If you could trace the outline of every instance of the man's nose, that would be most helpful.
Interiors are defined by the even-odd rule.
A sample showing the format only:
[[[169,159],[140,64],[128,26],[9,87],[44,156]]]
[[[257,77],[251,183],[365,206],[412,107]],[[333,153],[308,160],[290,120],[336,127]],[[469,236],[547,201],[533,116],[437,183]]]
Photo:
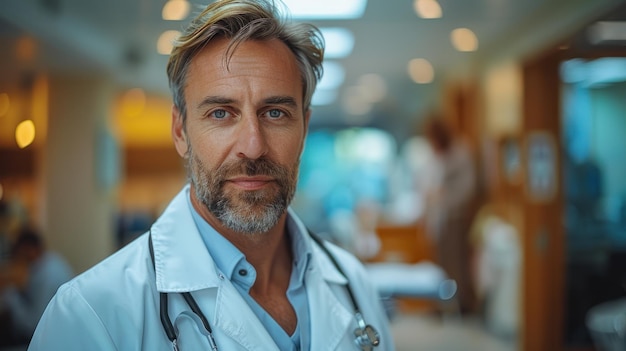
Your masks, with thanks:
[[[257,159],[265,155],[268,151],[267,136],[257,116],[247,118],[243,118],[240,125],[240,131],[237,137],[237,156],[241,158]]]

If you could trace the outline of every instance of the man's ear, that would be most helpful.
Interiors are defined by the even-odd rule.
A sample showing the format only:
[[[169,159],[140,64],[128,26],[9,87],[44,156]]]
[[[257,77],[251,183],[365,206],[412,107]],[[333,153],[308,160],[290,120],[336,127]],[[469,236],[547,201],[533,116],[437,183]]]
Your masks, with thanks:
[[[309,124],[311,113],[311,109],[309,109],[305,112],[304,119],[304,131],[303,136],[300,147],[300,155],[304,151],[304,147],[305,141],[308,135]]]
[[[304,132],[305,138],[308,133],[309,122],[310,120],[311,114],[312,112],[310,108],[307,110],[306,110],[304,118]]]
[[[171,113],[172,115],[171,132],[175,147],[179,155],[184,158],[187,156],[188,146],[187,140],[187,136],[183,126],[183,117],[177,107],[173,104]]]

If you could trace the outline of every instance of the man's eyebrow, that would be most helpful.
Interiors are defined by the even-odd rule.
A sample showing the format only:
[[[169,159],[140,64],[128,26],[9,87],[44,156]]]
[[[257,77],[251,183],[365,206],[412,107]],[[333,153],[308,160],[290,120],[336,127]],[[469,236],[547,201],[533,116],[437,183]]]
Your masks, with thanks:
[[[208,106],[217,105],[231,104],[237,101],[236,100],[220,96],[206,96],[198,105],[198,110]],[[288,96],[273,96],[263,100],[264,104],[281,105],[286,105],[292,108],[297,108],[297,103],[294,97]]]
[[[228,98],[219,96],[208,96],[203,99],[198,105],[198,109],[202,109],[204,107],[213,105],[217,105],[230,104],[236,101],[233,99]]]
[[[297,104],[296,99],[290,96],[271,96],[263,101],[267,104],[271,104],[286,105],[292,108],[297,108]]]

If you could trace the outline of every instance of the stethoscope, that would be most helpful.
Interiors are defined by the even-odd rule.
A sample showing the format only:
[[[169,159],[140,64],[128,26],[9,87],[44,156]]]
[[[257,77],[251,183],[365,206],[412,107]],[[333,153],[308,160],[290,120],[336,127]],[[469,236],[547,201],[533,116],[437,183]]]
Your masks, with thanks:
[[[355,318],[357,322],[357,327],[354,331],[355,338],[354,342],[357,347],[364,351],[371,351],[380,344],[380,336],[376,329],[372,326],[366,323],[361,313],[357,302],[349,283],[349,281],[346,287],[354,309]],[[173,347],[173,351],[178,351],[177,338],[175,330],[168,313],[168,293],[160,292],[160,319],[164,330]],[[204,327],[208,334],[209,343],[212,351],[217,351],[218,347],[213,336],[212,329],[207,319],[201,310],[190,292],[182,292],[181,294],[193,313],[199,317]],[[323,240],[309,231],[310,235],[330,259],[338,271],[347,279],[347,276],[335,258],[330,252],[324,243]],[[154,254],[151,233],[149,235],[149,250],[153,268],[155,267]]]

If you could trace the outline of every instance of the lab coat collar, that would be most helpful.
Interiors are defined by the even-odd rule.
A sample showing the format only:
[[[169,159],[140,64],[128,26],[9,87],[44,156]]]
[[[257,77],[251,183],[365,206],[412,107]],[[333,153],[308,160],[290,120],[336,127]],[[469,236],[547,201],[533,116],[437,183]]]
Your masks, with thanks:
[[[341,284],[347,284],[347,280],[337,269],[330,259],[311,237],[308,233],[310,233],[308,229],[293,211],[290,207],[288,210],[289,220],[291,220],[297,230],[301,233],[307,233],[303,236],[308,247],[312,247],[313,257],[313,262],[310,262],[309,269],[319,269],[321,275],[324,280],[330,283]]]
[[[151,228],[154,253],[156,277],[156,284],[158,292],[181,292],[194,291],[218,286],[220,281],[218,272],[214,262],[208,252],[193,219],[186,197],[190,196],[190,186],[186,185],[173,199]]]

